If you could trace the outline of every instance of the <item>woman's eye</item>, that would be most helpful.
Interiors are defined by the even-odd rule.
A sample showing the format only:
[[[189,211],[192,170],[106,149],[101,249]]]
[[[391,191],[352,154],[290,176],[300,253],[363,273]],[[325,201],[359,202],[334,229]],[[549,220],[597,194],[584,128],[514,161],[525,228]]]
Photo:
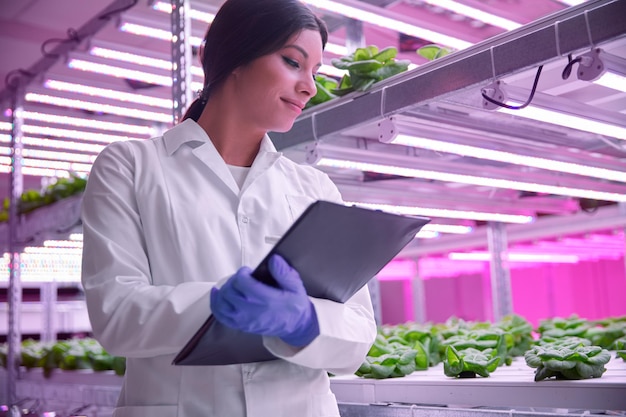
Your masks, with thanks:
[[[283,60],[289,65],[295,68],[299,68],[300,66],[298,62],[289,58],[285,57],[283,57]]]

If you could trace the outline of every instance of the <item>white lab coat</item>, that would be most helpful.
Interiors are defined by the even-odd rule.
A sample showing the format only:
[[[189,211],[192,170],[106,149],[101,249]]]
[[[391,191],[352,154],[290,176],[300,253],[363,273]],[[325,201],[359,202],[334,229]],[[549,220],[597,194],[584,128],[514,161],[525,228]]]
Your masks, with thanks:
[[[296,417],[339,416],[335,398],[330,390],[328,372],[335,374],[353,373],[362,362],[376,335],[376,328],[369,294],[366,286],[345,304],[311,298],[319,320],[320,335],[305,348],[293,348],[277,338],[264,337],[264,345],[280,359],[266,362],[221,366],[172,366],[172,359],[210,314],[209,290],[244,265],[256,267],[278,238],[311,202],[318,199],[341,201],[339,191],[326,175],[311,167],[296,164],[278,153],[267,136],[263,139],[260,150],[240,191],[226,165],[202,128],[188,119],[155,139],[113,143],[105,148],[94,163],[84,196],[82,217],[84,233],[82,280],[94,335],[110,353],[127,358],[127,370],[115,417]]]

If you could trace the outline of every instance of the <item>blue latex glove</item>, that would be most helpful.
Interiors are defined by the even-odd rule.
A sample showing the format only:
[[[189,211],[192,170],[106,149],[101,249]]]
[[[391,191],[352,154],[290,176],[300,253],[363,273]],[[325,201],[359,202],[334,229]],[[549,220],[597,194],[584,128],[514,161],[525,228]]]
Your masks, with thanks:
[[[276,255],[270,258],[268,266],[271,274],[281,288],[276,288],[260,282],[251,275],[252,271],[249,267],[241,267],[220,289],[214,287],[211,292],[211,305],[212,313],[218,321],[225,325],[245,332],[268,336],[274,336],[279,337],[288,344],[295,346],[304,346],[310,343],[319,333],[319,326],[314,308],[307,295],[301,279],[297,271],[290,266],[282,257]]]

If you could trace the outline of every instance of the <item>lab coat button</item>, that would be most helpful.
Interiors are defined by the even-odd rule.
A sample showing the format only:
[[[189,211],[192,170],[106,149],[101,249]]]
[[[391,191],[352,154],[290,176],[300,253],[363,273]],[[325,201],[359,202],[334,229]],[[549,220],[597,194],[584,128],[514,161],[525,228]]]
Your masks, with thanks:
[[[249,222],[249,218],[247,216],[243,216],[241,219],[242,223],[247,224]]]

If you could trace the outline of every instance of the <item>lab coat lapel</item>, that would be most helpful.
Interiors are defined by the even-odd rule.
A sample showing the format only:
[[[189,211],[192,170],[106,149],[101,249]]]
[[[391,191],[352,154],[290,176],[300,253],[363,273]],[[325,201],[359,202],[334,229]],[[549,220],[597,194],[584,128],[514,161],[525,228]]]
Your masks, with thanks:
[[[269,168],[273,166],[283,153],[277,152],[269,137],[265,135],[261,143],[259,152],[253,163],[244,183],[242,189],[242,193],[257,179],[265,173]]]
[[[227,188],[231,190],[235,195],[239,195],[239,188],[228,168],[225,162],[211,141],[209,141],[194,149],[193,154],[209,168],[216,176],[220,180],[225,184]]]

